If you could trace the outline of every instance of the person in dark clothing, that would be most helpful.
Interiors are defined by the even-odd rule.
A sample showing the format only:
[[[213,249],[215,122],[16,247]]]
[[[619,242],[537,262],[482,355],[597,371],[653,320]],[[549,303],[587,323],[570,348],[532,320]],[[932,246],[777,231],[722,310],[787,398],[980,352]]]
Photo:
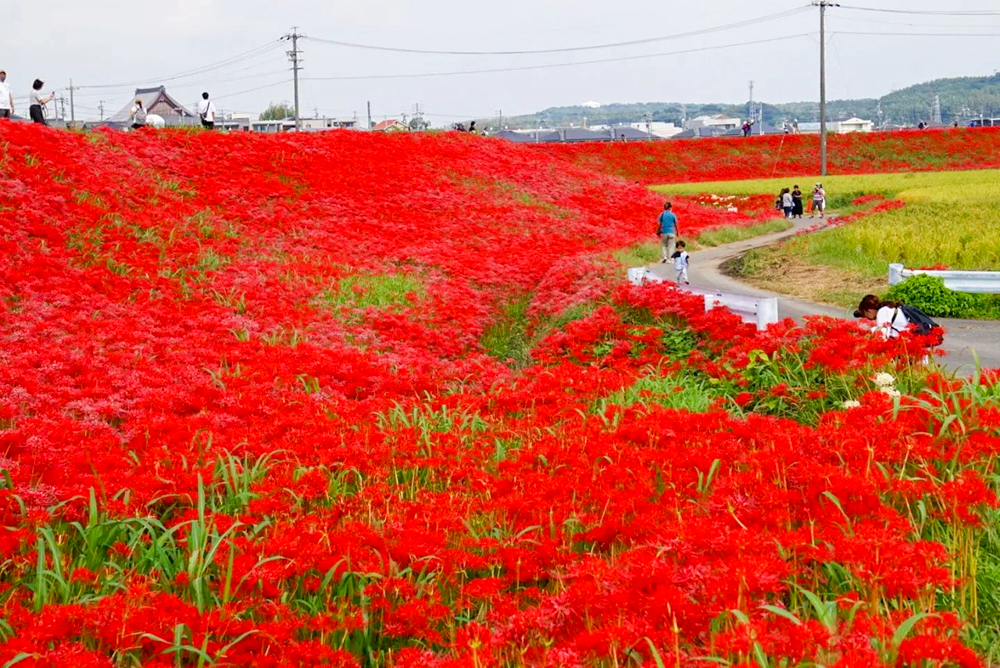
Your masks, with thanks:
[[[791,192],[793,203],[792,217],[802,219],[804,211],[803,197],[803,193],[797,184],[796,184]]]
[[[53,91],[46,99],[41,96],[41,90],[45,83],[37,79],[33,83],[32,90],[29,97],[29,112],[32,122],[44,125],[47,125],[44,109],[47,104],[53,100],[55,96]]]

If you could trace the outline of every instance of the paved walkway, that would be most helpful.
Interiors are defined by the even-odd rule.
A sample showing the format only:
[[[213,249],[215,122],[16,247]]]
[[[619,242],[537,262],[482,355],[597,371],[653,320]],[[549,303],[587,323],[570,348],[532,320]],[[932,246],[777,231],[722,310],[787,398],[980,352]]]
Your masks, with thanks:
[[[818,315],[852,319],[853,309],[849,310],[838,307],[804,301],[758,288],[723,274],[720,267],[725,261],[755,248],[772,245],[815,226],[820,220],[805,218],[795,221],[794,227],[787,231],[732,243],[691,253],[690,281],[693,287],[758,297],[775,297],[779,299],[779,315],[801,321],[805,316]],[[1000,368],[1000,323],[993,321],[964,320],[935,318],[947,331],[942,349],[947,353],[944,362],[950,369],[963,374],[974,370],[976,354],[983,368]],[[648,266],[651,271],[670,280],[675,278],[672,262]]]

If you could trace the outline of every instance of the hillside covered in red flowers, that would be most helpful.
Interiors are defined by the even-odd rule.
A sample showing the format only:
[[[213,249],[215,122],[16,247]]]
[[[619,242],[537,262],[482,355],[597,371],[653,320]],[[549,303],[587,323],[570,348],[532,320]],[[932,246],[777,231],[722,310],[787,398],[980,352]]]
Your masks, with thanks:
[[[560,157],[582,167],[649,185],[688,182],[761,179],[809,176],[819,172],[819,135],[799,134],[742,138],[690,139],[651,142],[530,145],[536,150]],[[1000,168],[1000,128],[960,128],[943,130],[861,133],[829,136],[829,174],[848,174]]]
[[[981,528],[995,517],[1000,387],[992,373],[968,382],[947,380],[914,363],[925,353],[921,341],[909,336],[887,342],[840,321],[786,322],[762,332],[667,286],[629,287],[611,253],[649,238],[662,201],[637,185],[572,165],[541,151],[466,135],[336,133],[274,137],[197,132],[75,133],[0,124],[0,664],[23,666],[465,666],[784,665],[891,666],[935,662],[974,667],[994,638],[976,622],[994,613]],[[685,232],[754,220],[736,213],[681,203]]]

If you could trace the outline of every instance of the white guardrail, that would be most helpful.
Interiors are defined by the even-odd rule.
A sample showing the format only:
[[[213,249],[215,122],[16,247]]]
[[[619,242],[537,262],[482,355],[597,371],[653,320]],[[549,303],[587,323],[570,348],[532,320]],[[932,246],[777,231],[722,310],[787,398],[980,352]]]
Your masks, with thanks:
[[[742,318],[745,322],[756,325],[759,330],[764,330],[769,325],[778,323],[780,319],[778,312],[778,300],[774,298],[757,298],[749,296],[724,293],[686,286],[677,285],[677,289],[704,296],[706,312],[718,307],[724,307]],[[648,282],[672,282],[667,278],[656,274],[645,267],[638,267],[628,269],[628,280],[635,285],[641,285]]]
[[[1000,294],[1000,272],[933,270],[915,270],[907,269],[901,264],[889,264],[889,285],[894,286],[917,274],[924,274],[942,279],[945,287],[956,292],[980,294]]]

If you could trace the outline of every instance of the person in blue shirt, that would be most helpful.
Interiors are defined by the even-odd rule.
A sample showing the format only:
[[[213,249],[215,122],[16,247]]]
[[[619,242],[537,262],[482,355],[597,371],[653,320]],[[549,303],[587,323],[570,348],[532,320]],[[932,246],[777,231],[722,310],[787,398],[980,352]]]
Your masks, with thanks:
[[[661,242],[661,263],[665,263],[674,255],[676,248],[676,242],[678,231],[678,219],[672,210],[672,203],[666,202],[664,209],[658,218],[657,233]]]

